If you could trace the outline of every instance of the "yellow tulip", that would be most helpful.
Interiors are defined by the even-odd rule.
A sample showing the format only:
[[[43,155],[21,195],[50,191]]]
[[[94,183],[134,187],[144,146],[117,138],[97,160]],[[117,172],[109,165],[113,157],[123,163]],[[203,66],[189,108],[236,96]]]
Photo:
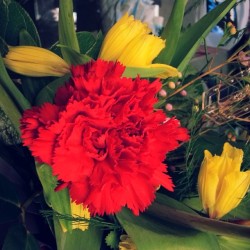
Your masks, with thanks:
[[[198,178],[198,187],[199,195],[201,199],[204,210],[208,213],[210,218],[218,219],[222,217],[233,209],[238,206],[248,190],[250,183],[250,171],[241,172],[240,169],[243,157],[243,151],[230,145],[229,143],[225,143],[223,149],[221,156],[212,156],[210,152],[206,150],[204,151],[205,156],[203,161],[201,167]]]
[[[50,76],[54,76],[59,77],[64,75],[70,72],[70,68],[68,64],[60,57],[54,53],[46,49],[38,47],[32,46],[10,46],[8,52],[4,58],[3,58],[5,66],[9,69],[15,72],[23,75],[37,77]]]
[[[99,58],[109,61],[119,61],[124,65],[129,67],[148,68],[148,69],[155,68],[163,69],[163,73],[162,73],[156,77],[165,78],[173,76],[178,76],[179,74],[178,70],[171,66],[164,64],[152,64],[152,61],[157,57],[160,52],[165,46],[165,42],[160,38],[151,34],[149,34],[151,31],[146,24],[134,19],[134,17],[127,14],[125,14],[109,31],[106,36],[102,45],[101,52],[100,50]]]

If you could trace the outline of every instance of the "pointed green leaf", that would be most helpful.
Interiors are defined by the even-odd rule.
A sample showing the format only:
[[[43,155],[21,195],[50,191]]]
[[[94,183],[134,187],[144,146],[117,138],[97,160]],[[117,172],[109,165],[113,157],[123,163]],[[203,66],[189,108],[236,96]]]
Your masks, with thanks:
[[[157,201],[147,210],[147,214],[148,214],[157,218],[163,222],[168,223],[173,223],[178,225],[182,228],[184,227],[191,228],[205,232],[217,235],[217,234],[230,237],[236,237],[244,239],[248,239],[250,234],[250,227],[248,227],[236,224],[218,220],[215,220],[195,214],[188,212],[181,207],[185,204],[179,203],[181,208],[179,209],[173,208],[171,202],[170,204],[168,200],[165,204],[159,203]]]
[[[171,65],[178,68],[181,72],[187,67],[188,63],[198,48],[202,40],[208,35],[211,30],[226,14],[235,4],[237,0],[226,0],[202,18],[196,23],[186,30],[179,38],[177,47],[176,52],[171,62]]]
[[[43,187],[44,195],[46,202],[53,210],[61,214],[67,214],[67,215],[71,214],[70,200],[68,192],[67,188],[56,192],[55,189],[57,186],[57,181],[56,177],[52,175],[52,172],[51,167],[45,164],[41,164],[41,165],[37,163],[37,172],[40,180]],[[66,220],[60,220],[60,222],[67,230],[71,230],[72,226],[70,221]]]
[[[149,216],[145,212],[139,216],[134,216],[128,209],[124,209],[119,213],[117,214],[117,218],[125,230],[127,234],[131,237],[136,246],[138,250],[162,250],[169,249],[173,250],[186,249],[199,250],[201,249],[206,250],[210,250],[219,249],[219,247],[216,236],[206,233],[201,232],[185,227],[181,227],[177,224],[171,222],[161,221],[161,219]]]
[[[185,7],[187,2],[187,0],[176,0],[175,2],[174,0],[174,5],[167,23],[162,32],[161,37],[167,41],[165,41],[166,45],[166,46],[161,52],[155,60],[155,62],[159,63],[170,64],[173,57],[176,52],[177,44],[177,42],[179,39],[180,34],[182,26]]]

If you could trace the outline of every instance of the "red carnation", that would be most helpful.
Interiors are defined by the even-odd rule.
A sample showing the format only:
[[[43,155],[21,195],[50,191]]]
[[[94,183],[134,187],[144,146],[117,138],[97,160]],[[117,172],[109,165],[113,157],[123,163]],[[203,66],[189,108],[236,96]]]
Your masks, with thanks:
[[[178,147],[179,142],[188,140],[187,130],[180,127],[179,121],[174,118],[167,118],[162,110],[153,111],[153,105],[157,102],[156,95],[162,86],[158,79],[152,83],[144,79],[136,78],[135,80],[121,77],[124,70],[123,66],[118,63],[98,61],[72,67],[72,76],[69,82],[58,90],[55,99],[55,104],[46,103],[40,107],[35,107],[25,112],[21,122],[22,137],[24,145],[28,146],[38,161],[46,163],[52,167],[53,173],[69,190],[71,198],[78,203],[82,203],[89,208],[92,215],[112,214],[120,211],[122,207],[127,206],[137,215],[152,203],[155,197],[155,190],[160,185],[169,190],[173,191],[173,184],[167,173],[166,167],[163,163],[166,153]]]

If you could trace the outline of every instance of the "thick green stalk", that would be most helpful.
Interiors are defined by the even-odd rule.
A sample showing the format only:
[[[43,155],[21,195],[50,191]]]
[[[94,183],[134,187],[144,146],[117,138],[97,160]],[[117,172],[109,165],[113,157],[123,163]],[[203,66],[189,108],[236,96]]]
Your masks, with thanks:
[[[65,46],[76,51],[76,52],[80,52],[80,50],[75,30],[75,28],[73,16],[73,5],[72,0],[59,0],[59,42],[60,44]],[[71,65],[71,61],[68,50],[66,50],[62,45],[61,50],[64,59]]]

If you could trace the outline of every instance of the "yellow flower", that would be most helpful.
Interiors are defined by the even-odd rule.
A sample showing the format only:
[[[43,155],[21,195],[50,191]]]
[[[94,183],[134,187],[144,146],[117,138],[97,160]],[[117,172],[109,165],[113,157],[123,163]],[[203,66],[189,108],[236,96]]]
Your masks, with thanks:
[[[229,212],[234,208],[238,206],[241,201],[244,197],[249,187],[250,183],[250,171],[242,172],[240,171],[240,167],[242,162],[243,156],[243,150],[233,147],[229,143],[225,143],[223,149],[222,156],[212,156],[210,152],[206,150],[204,151],[205,156],[201,166],[200,172],[198,178],[198,187],[199,195],[201,199],[204,210],[208,213],[210,218],[215,218],[219,219]]]
[[[147,25],[138,20],[135,20],[133,16],[130,16],[126,13],[110,30],[107,34],[104,40],[99,56],[101,59],[109,61],[116,61],[116,60],[129,67],[146,68],[150,69],[155,68],[162,69],[164,72],[157,76],[163,78],[174,76],[178,76],[179,73],[177,69],[168,65],[164,64],[152,64],[152,62],[157,56],[160,52],[165,46],[165,43],[162,39],[151,34],[149,34],[151,31]]]
[[[51,76],[55,76],[59,77],[64,75],[70,72],[70,67],[63,59],[52,52],[46,49],[38,47],[32,46],[10,46],[7,55],[3,59],[6,67],[11,70],[15,72],[23,75],[36,77]]]
[[[83,205],[81,204],[76,204],[75,202],[71,202],[71,213],[73,217],[82,217],[89,221],[90,217],[90,214],[88,208],[83,207]],[[76,222],[72,223],[72,229],[79,229],[83,231],[86,231],[84,230],[88,229],[88,222],[80,221],[82,222]]]

